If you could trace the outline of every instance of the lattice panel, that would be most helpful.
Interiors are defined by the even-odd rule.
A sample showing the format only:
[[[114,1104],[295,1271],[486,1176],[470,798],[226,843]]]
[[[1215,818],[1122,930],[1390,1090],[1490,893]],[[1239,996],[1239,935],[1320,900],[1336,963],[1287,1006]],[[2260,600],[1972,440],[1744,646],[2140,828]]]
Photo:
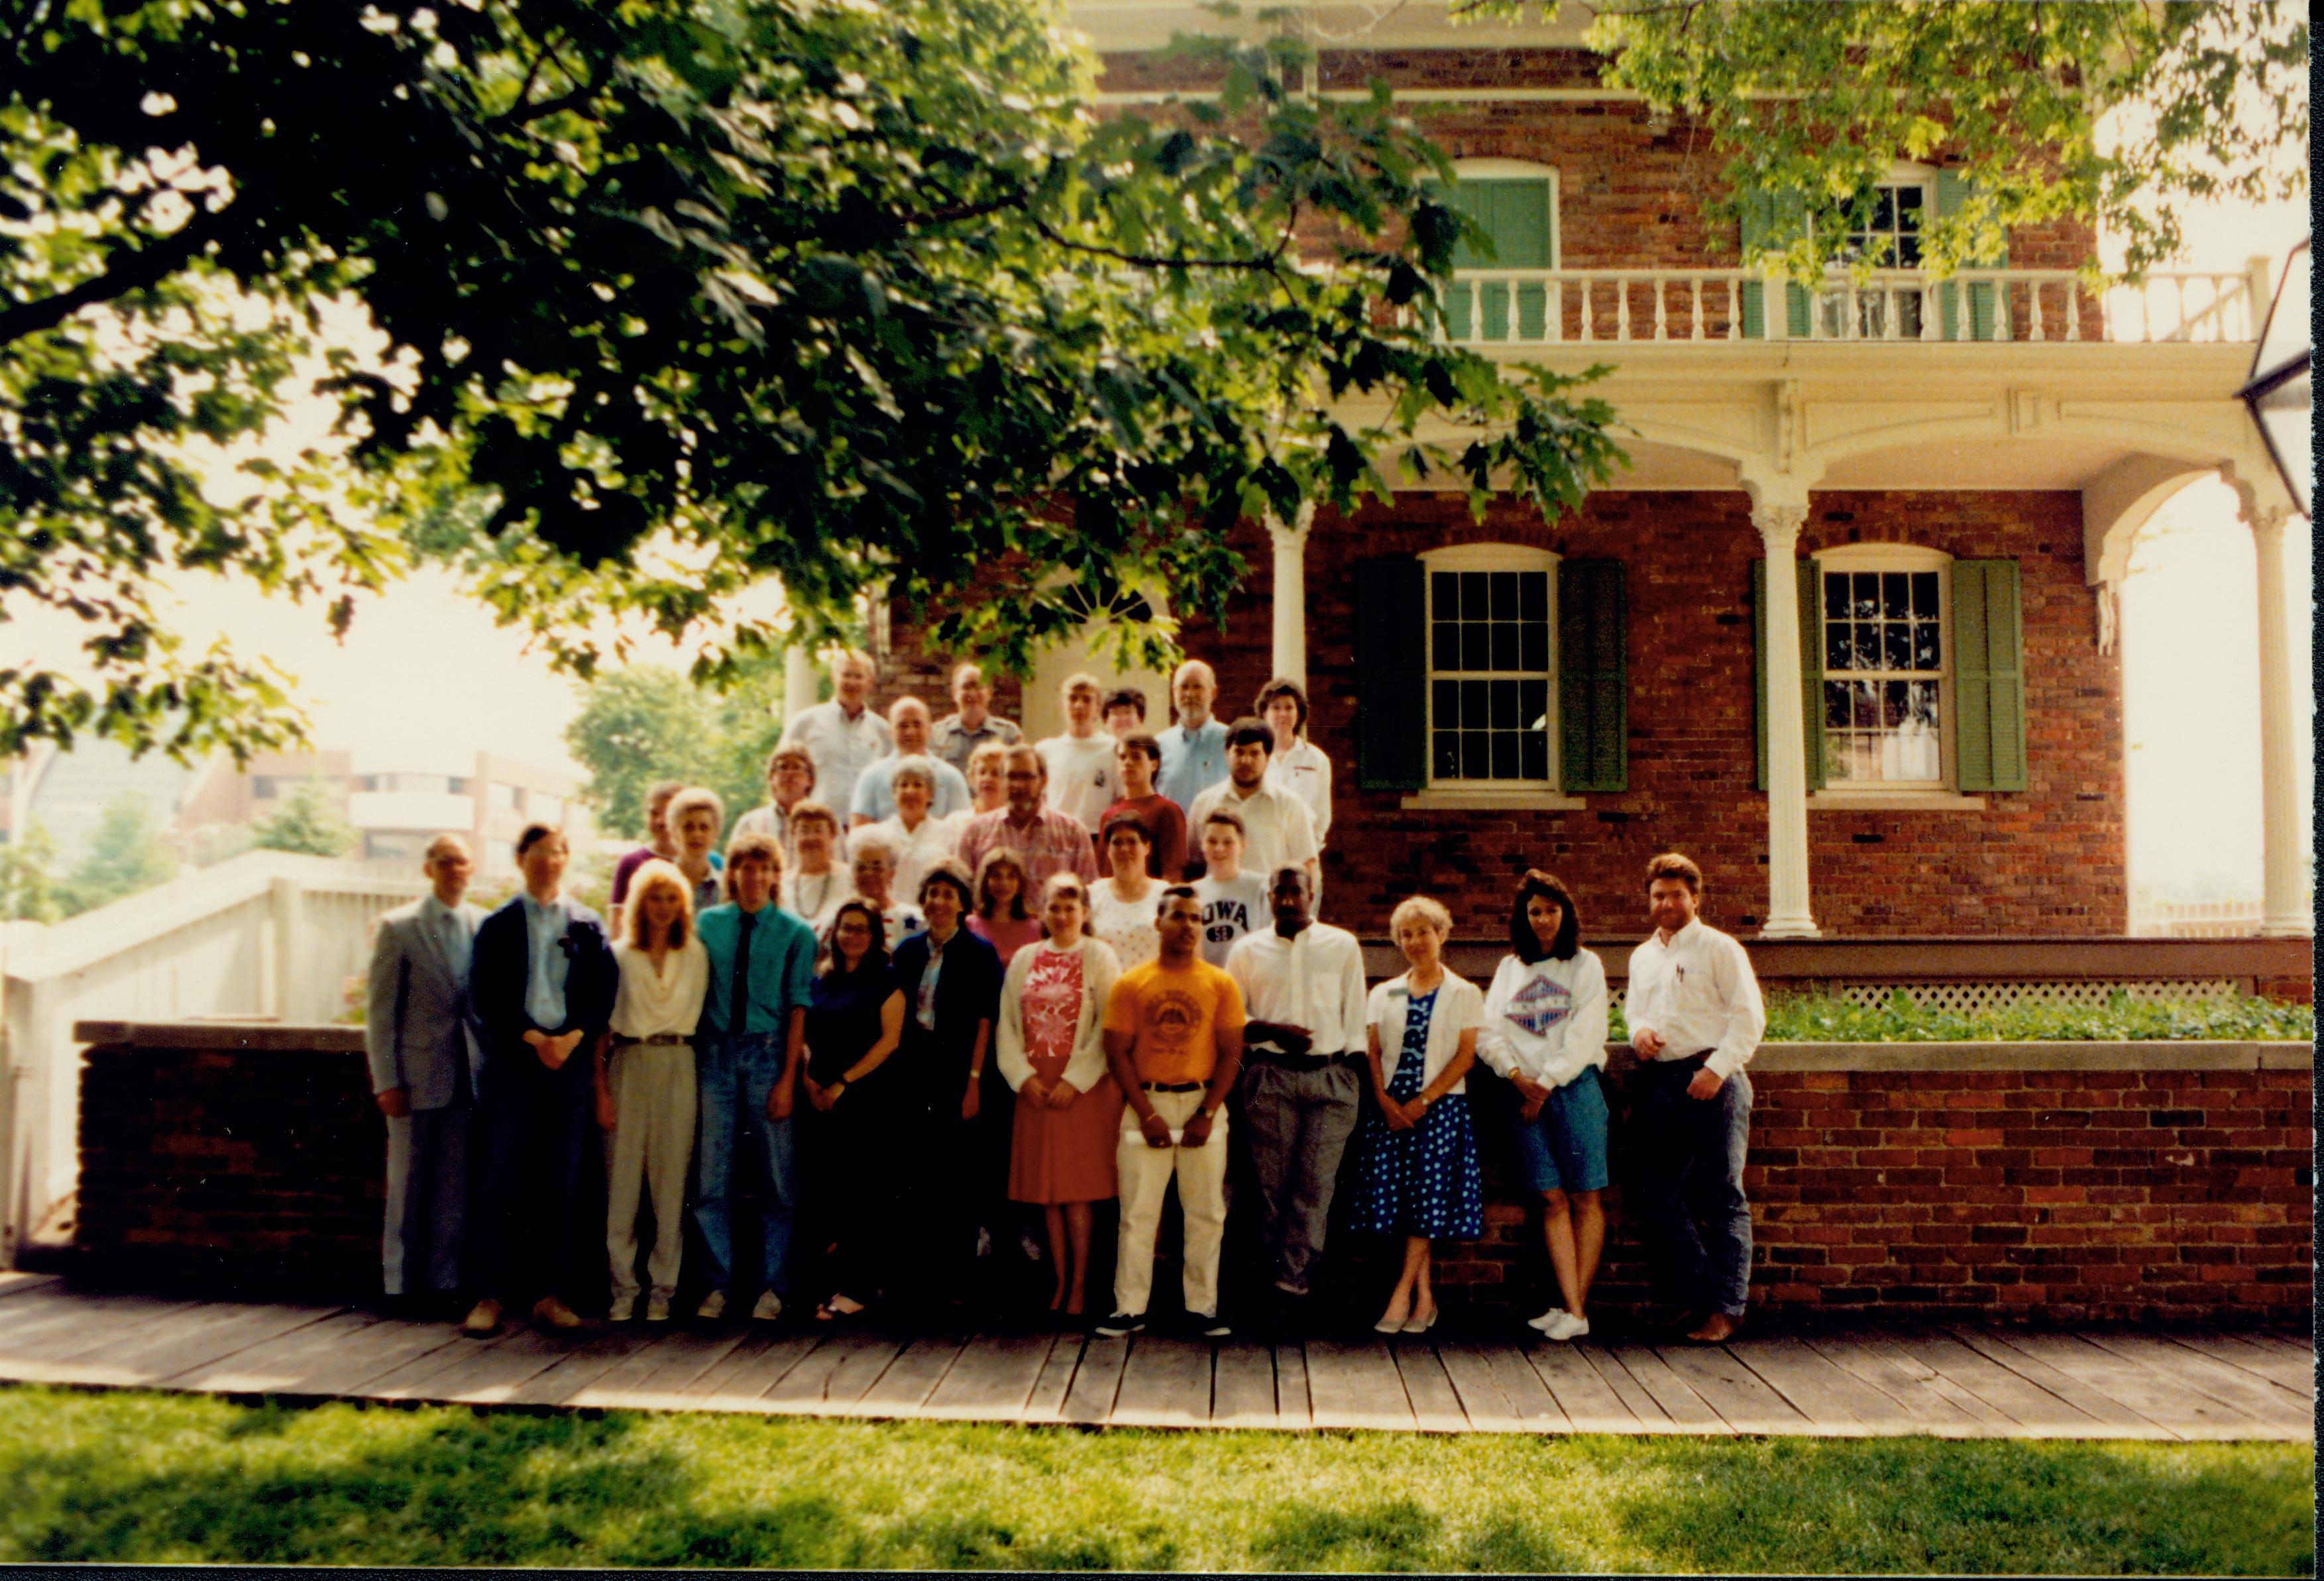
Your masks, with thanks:
[[[2044,982],[1960,981],[1850,985],[1837,988],[1833,997],[1867,1008],[1883,1006],[1901,988],[1920,1007],[1941,1012],[1964,1014],[2030,1003],[2105,1006],[2116,991],[2134,1000],[2181,997],[2202,998],[2233,996],[2240,990],[2233,979],[2122,981],[2048,981]],[[1611,1003],[1618,1008],[1626,1003],[1626,987],[1615,987],[1611,992]]]

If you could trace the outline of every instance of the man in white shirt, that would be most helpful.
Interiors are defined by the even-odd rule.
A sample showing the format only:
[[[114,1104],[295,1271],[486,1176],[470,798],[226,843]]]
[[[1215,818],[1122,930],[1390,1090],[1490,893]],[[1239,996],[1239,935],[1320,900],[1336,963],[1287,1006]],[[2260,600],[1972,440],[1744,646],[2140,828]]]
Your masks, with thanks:
[[[889,722],[867,705],[874,677],[874,666],[868,654],[850,650],[838,656],[832,671],[834,695],[831,701],[807,708],[787,723],[778,745],[804,747],[816,767],[816,798],[843,814],[851,806],[857,776],[892,749],[892,734]]]
[[[896,768],[905,758],[930,757],[931,718],[927,704],[916,697],[898,698],[888,712],[893,752],[867,767],[857,777],[850,804],[851,827],[861,828],[893,818],[896,813],[892,786]],[[930,815],[942,820],[970,809],[973,800],[963,771],[939,759],[931,759],[936,780]]]
[[[1746,1308],[1751,1261],[1751,1220],[1742,1185],[1753,1092],[1744,1068],[1766,1028],[1764,1000],[1740,942],[1698,920],[1701,869],[1682,854],[1667,853],[1652,859],[1647,869],[1649,913],[1657,931],[1636,948],[1631,958],[1626,1014],[1637,1059],[1633,1128],[1645,1154],[1632,1198],[1663,1280],[1693,1318],[1687,1338],[1715,1345],[1735,1334]]]
[[[1367,990],[1360,945],[1351,932],[1313,921],[1314,885],[1305,867],[1286,864],[1268,878],[1273,928],[1242,937],[1230,951],[1226,970],[1243,993],[1246,1007],[1245,1056],[1240,1088],[1250,1151],[1259,1189],[1262,1243],[1277,1291],[1296,1301],[1309,1295],[1308,1271],[1322,1252],[1341,1158],[1358,1117],[1366,1021]]]
[[[1272,737],[1265,724],[1249,717],[1237,721],[1228,732],[1229,778],[1197,795],[1188,813],[1189,826],[1199,831],[1211,812],[1223,807],[1237,812],[1246,831],[1242,866],[1257,873],[1270,873],[1283,865],[1298,865],[1307,870],[1320,895],[1321,880],[1317,842],[1308,809],[1293,793],[1271,787],[1267,779]]]
[[[1061,687],[1066,727],[1065,734],[1042,740],[1035,748],[1047,769],[1047,803],[1051,809],[1076,818],[1094,835],[1106,810],[1120,795],[1115,739],[1100,729],[1100,688],[1094,676],[1079,672],[1068,677]]]
[[[1157,735],[1164,756],[1155,788],[1190,813],[1194,800],[1204,790],[1226,778],[1226,727],[1211,713],[1218,692],[1215,676],[1209,665],[1190,658],[1174,673],[1172,690],[1177,722]]]

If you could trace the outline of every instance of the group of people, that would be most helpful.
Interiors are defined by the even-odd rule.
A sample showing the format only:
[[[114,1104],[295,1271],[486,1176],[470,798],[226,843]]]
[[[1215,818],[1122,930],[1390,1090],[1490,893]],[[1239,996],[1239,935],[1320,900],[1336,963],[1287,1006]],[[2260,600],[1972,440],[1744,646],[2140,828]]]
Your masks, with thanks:
[[[1402,1241],[1402,1262],[1375,1327],[1417,1334],[1435,1324],[1433,1243],[1482,1235],[1482,1191],[1466,1081],[1480,1059],[1514,1089],[1517,1158],[1542,1214],[1558,1301],[1531,1323],[1552,1339],[1579,1337],[1605,1231],[1607,981],[1568,889],[1538,869],[1517,881],[1508,924],[1511,953],[1482,990],[1445,964],[1452,915],[1430,897],[1406,898],[1388,920],[1407,970],[1369,989],[1356,937],[1319,919],[1318,829],[1328,824],[1330,764],[1304,740],[1307,700],[1293,682],[1270,682],[1250,721],[1220,725],[1208,667],[1190,663],[1173,678],[1179,722],[1159,738],[1140,731],[1143,698],[1077,676],[1065,685],[1066,734],[1028,746],[970,666],[954,675],[954,713],[937,722],[916,698],[872,713],[869,661],[850,654],[835,668],[835,700],[794,719],[769,763],[770,798],[713,851],[724,811],[707,790],[658,786],[650,843],[617,869],[611,928],[564,892],[565,839],[535,825],[517,843],[524,891],[487,917],[464,901],[470,856],[450,834],[427,851],[430,895],[384,920],[372,970],[368,1037],[374,1087],[390,1128],[385,1290],[465,1304],[469,1332],[489,1335],[513,1311],[552,1329],[575,1327],[567,1227],[591,1131],[604,1139],[613,1320],[670,1319],[689,1218],[706,1264],[696,1317],[715,1320],[742,1298],[732,1234],[738,1187],[756,1188],[761,1231],[753,1319],[775,1319],[799,1291],[820,1323],[952,1299],[1026,1209],[1041,1210],[1055,1313],[1084,1316],[1096,1205],[1120,1203],[1107,1335],[1144,1328],[1166,1196],[1177,1188],[1183,1310],[1204,1335],[1228,1334],[1218,1276],[1229,1208],[1229,1124],[1239,1132],[1277,1317],[1296,1322],[1324,1244],[1343,1153],[1355,1145],[1353,1227]],[[1701,872],[1674,854],[1650,864],[1647,901],[1657,931],[1632,955],[1628,1006],[1643,1166],[1632,1199],[1695,1338],[1724,1338],[1744,1310],[1751,1228],[1740,1182],[1751,1093],[1743,1069],[1765,1028],[1764,1008],[1741,946],[1695,918]],[[654,1227],[640,1278],[641,1201]]]

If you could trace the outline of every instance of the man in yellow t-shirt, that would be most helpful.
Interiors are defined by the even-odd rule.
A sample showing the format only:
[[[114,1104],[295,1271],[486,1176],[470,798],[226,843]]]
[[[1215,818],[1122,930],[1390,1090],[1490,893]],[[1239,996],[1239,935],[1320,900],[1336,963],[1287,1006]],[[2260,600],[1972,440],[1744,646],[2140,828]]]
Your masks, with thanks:
[[[1158,959],[1122,972],[1106,1004],[1102,1037],[1110,1071],[1128,1098],[1117,1153],[1120,1214],[1115,1282],[1115,1312],[1095,1329],[1102,1336],[1142,1332],[1152,1282],[1154,1252],[1165,1195],[1175,1175],[1184,1219],[1183,1289],[1185,1310],[1206,1337],[1225,1337],[1231,1331],[1218,1311],[1218,1272],[1225,1215],[1226,1136],[1222,1108],[1240,1069],[1245,1011],[1240,989],[1229,974],[1201,959],[1202,906],[1191,885],[1165,887],[1157,904]]]

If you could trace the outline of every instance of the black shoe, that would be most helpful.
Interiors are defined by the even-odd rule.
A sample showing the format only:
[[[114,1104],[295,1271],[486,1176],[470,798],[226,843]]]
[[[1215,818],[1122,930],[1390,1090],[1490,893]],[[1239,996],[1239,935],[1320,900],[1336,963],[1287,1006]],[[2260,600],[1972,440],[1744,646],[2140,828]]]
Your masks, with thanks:
[[[1207,1318],[1195,1316],[1193,1320],[1201,1337],[1216,1340],[1232,1337],[1233,1327],[1221,1315],[1213,1315]]]
[[[1109,1337],[1122,1337],[1142,1333],[1148,1325],[1144,1314],[1130,1314],[1117,1311],[1095,1325],[1093,1331],[1096,1336]]]

